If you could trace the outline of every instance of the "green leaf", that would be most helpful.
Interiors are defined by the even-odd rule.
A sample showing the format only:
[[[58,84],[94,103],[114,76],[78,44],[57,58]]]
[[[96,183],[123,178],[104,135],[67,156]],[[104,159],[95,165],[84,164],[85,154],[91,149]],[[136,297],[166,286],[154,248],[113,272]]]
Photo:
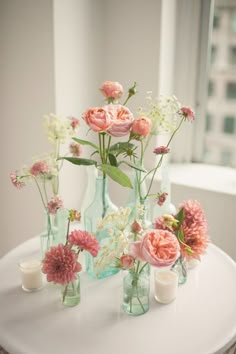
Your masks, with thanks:
[[[179,221],[178,226],[180,226],[184,220],[185,212],[184,213],[184,208],[183,208],[177,213],[178,214],[174,217]]]
[[[109,153],[117,154],[125,152],[129,149],[131,149],[135,147],[135,145],[131,143],[125,142],[119,142],[121,143],[117,143],[113,145],[109,148]]]
[[[136,166],[131,163],[128,162],[123,160],[124,161],[122,161],[118,164],[122,164],[123,163],[127,165],[132,168],[142,172],[147,172],[147,171]]]
[[[88,145],[96,149],[97,150],[99,150],[99,147],[95,144],[89,141],[80,139],[74,137],[73,139],[72,137],[73,140],[82,145]]]
[[[103,165],[100,165],[102,171],[106,174],[112,179],[124,187],[133,188],[133,187],[129,178],[124,172],[117,167],[106,164],[101,164]]]
[[[109,153],[108,156],[110,163],[112,166],[116,166],[117,168],[118,165],[116,157],[112,154]]]
[[[86,165],[84,166],[93,165],[97,165],[97,162],[95,160],[89,159],[80,158],[70,157],[61,157],[57,159],[59,160],[63,160],[63,159],[68,161],[76,165]]]

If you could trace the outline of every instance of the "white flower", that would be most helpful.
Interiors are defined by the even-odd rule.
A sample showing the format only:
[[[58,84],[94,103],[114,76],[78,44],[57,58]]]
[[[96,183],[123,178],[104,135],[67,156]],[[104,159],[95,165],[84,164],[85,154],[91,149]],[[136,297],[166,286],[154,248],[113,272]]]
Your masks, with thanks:
[[[71,124],[71,120],[67,118],[62,118],[54,114],[50,114],[48,115],[44,115],[43,120],[43,126],[46,134],[50,143],[55,144],[58,140],[62,143],[63,143],[68,139],[73,136],[75,132]]]

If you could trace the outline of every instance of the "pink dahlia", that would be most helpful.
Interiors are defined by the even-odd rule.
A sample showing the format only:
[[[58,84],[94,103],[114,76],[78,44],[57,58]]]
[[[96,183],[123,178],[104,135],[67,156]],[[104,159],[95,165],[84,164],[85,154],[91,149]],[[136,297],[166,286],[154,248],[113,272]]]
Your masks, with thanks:
[[[34,163],[30,169],[30,173],[35,176],[38,176],[40,174],[46,174],[50,172],[50,170],[48,164],[47,165],[46,161],[39,161],[35,163]]]
[[[15,172],[11,172],[10,174],[10,178],[13,185],[18,189],[20,189],[24,187],[25,185],[26,184],[22,181],[21,180],[20,176],[17,175],[17,172],[13,173]]]
[[[195,113],[188,107],[182,107],[179,112],[179,114],[180,114],[186,118],[186,120],[190,121],[191,122],[195,120]]]
[[[81,250],[85,250],[89,252],[93,257],[96,257],[100,248],[99,244],[95,236],[86,231],[78,230],[73,230],[68,237],[68,240],[71,245],[75,245],[78,246]]]
[[[209,238],[207,234],[208,228],[207,221],[203,210],[199,202],[195,200],[190,200],[182,203],[179,207],[180,209],[184,208],[184,220],[182,224],[182,228],[184,236],[184,240],[187,245],[192,248],[193,253],[189,255],[185,246],[181,244],[181,252],[187,259],[192,258],[200,259],[200,255],[204,253],[207,247],[209,242]]]
[[[158,146],[160,147],[156,147],[153,151],[155,154],[160,155],[161,155],[169,153],[170,149],[169,147],[163,146]]]
[[[82,266],[77,260],[77,254],[68,246],[62,245],[64,244],[59,244],[59,245],[51,247],[49,251],[47,252],[43,261],[41,262],[43,263],[42,272],[47,275],[47,281],[56,283],[64,285],[72,281],[76,280],[76,273],[82,271]]]
[[[47,208],[49,213],[53,215],[55,215],[59,209],[63,207],[63,202],[58,196],[54,196],[51,200],[52,201],[48,202]]]
[[[82,148],[80,144],[78,143],[76,143],[72,142],[69,147],[69,149],[70,153],[74,156],[72,157],[79,157],[82,153]]]
[[[168,193],[164,192],[158,195],[157,205],[158,204],[160,206],[162,206],[165,202],[168,195]]]

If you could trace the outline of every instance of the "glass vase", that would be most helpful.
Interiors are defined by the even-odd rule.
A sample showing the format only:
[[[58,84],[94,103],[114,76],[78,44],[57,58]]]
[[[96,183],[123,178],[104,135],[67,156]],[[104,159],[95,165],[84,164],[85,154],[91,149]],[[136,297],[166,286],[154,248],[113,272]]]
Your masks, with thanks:
[[[178,283],[179,285],[184,284],[187,280],[187,272],[188,268],[186,259],[182,256],[180,256],[173,265],[172,264],[171,270],[177,273],[178,275]]]
[[[117,211],[117,207],[111,201],[108,193],[107,184],[107,176],[96,176],[96,182],[95,195],[93,200],[90,206],[85,210],[84,215],[84,221],[85,230],[94,234],[95,234],[98,241],[100,245],[100,250],[95,258],[90,255],[87,251],[85,255],[86,269],[87,273],[93,278],[97,278],[100,279],[114,274],[120,271],[116,268],[112,267],[112,265],[108,265],[103,268],[94,266],[99,263],[101,251],[102,247],[104,247],[108,245],[110,237],[109,234],[109,228],[105,226],[102,230],[98,230],[97,225],[98,221],[104,218],[108,213],[112,212]],[[113,258],[110,263],[114,262]]]
[[[131,209],[130,218],[131,222],[132,222],[136,219],[137,219],[141,220],[143,229],[147,229],[151,224],[151,220],[150,203],[147,197],[144,199],[147,193],[147,188],[145,179],[139,186],[139,181],[143,181],[142,180],[145,174],[141,171],[135,170],[133,173],[132,182],[133,180],[133,188],[130,193],[128,199],[127,206]]]
[[[175,206],[171,203],[171,187],[169,175],[169,163],[167,157],[168,156],[164,156],[161,168],[161,185],[160,189],[161,193],[167,193],[167,196],[165,202],[161,206],[157,204],[153,207],[153,219],[154,221],[156,217],[166,214],[170,214],[172,215],[176,214],[176,210]]]
[[[46,228],[44,232],[40,234],[40,235],[41,257],[44,258],[45,254],[49,249],[52,246],[54,246],[60,243],[65,243],[66,239],[67,228],[68,222],[68,210],[61,208],[63,209],[59,209],[55,215],[49,214],[47,211],[46,216]]]
[[[62,286],[61,292],[62,298],[62,302],[64,306],[71,307],[78,305],[80,302],[80,276],[81,275],[77,274],[77,279],[71,282],[64,286]]]
[[[149,310],[149,304],[150,282],[150,275],[145,271],[140,272],[142,273],[137,273],[130,270],[123,280],[123,302],[122,307],[123,311],[130,315],[136,316],[141,315],[145,313]]]

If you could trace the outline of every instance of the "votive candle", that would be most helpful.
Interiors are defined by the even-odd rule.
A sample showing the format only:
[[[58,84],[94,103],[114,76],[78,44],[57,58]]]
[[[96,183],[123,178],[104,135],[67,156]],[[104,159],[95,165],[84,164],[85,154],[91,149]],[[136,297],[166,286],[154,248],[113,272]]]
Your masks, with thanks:
[[[29,259],[29,260],[20,261],[19,266],[21,273],[22,289],[29,292],[40,290],[43,286],[42,274],[41,269],[41,262],[38,260],[33,259]]]
[[[155,274],[155,299],[159,302],[165,304],[167,304],[171,302],[175,299],[177,295],[178,283],[178,274],[170,270],[164,270],[162,271],[156,271]]]

